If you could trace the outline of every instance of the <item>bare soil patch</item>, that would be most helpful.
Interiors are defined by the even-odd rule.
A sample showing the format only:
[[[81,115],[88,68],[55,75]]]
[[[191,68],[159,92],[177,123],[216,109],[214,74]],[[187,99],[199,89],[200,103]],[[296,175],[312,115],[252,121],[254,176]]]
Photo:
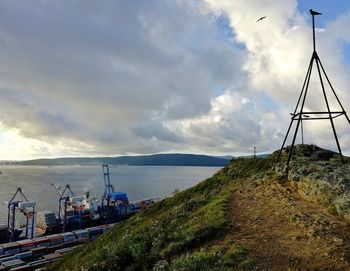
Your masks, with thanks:
[[[321,207],[313,203],[308,202],[303,199],[287,184],[282,184],[273,181],[263,184],[250,184],[235,192],[232,197],[229,214],[231,223],[232,238],[240,245],[248,250],[250,257],[256,260],[256,270],[350,270],[350,226],[342,219],[331,214]]]

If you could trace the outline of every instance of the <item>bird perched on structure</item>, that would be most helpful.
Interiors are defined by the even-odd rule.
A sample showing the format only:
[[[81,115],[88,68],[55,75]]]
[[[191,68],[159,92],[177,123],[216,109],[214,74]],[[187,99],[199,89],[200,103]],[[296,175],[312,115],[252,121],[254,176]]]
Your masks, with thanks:
[[[311,15],[321,15],[323,14],[316,11],[313,11],[311,8],[310,11]]]
[[[268,17],[266,16],[262,16],[264,17],[259,18],[256,22],[262,21],[264,19]]]

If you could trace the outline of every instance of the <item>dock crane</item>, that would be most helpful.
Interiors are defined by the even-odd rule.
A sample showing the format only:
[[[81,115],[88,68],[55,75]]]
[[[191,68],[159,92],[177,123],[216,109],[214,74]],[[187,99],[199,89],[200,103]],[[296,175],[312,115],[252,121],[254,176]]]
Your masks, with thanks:
[[[22,187],[18,187],[15,193],[9,202],[6,202],[8,211],[8,218],[7,223],[8,231],[8,235],[7,239],[10,241],[15,241],[19,239],[23,231],[24,230],[20,228],[16,228],[16,212],[22,212],[26,219],[26,223],[24,225],[25,230],[25,234],[23,238],[34,238],[35,224],[35,210],[36,202],[29,201],[22,191]],[[21,198],[20,200],[16,200],[17,196]]]
[[[62,231],[66,231],[68,227],[70,230],[78,228],[82,228],[94,223],[101,218],[98,209],[98,200],[95,198],[90,198],[90,195],[88,191],[82,196],[76,196],[71,189],[70,184],[66,185],[63,190],[56,184],[52,184],[56,189],[60,196],[59,199],[59,204],[58,221],[62,228]],[[92,222],[88,222],[91,218]]]
[[[68,221],[67,220],[67,208],[69,204],[70,200],[71,197],[75,197],[75,195],[71,189],[70,185],[68,183],[62,191],[61,188],[58,184],[51,183],[56,189],[60,196],[59,199],[59,203],[58,220],[59,222],[62,226],[62,231],[65,232]]]
[[[102,165],[103,169],[104,185],[104,193],[101,201],[107,205],[109,205],[110,202],[115,192],[114,187],[110,182],[110,177],[109,166],[107,165]]]
[[[118,212],[117,208],[122,204],[128,204],[128,200],[127,195],[125,192],[115,192],[114,186],[110,183],[110,174],[109,167],[107,164],[103,164],[105,165],[102,165],[103,170],[104,184],[104,193],[102,197],[101,216],[102,220],[107,223],[116,221],[118,216]]]

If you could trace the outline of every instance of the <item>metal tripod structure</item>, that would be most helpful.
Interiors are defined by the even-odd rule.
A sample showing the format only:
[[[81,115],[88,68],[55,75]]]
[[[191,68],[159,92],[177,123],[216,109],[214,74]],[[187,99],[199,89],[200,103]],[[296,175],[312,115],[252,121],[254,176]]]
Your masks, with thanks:
[[[311,10],[310,11],[312,16],[313,32],[313,51],[306,75],[298,101],[294,111],[291,115],[292,115],[290,124],[285,137],[282,145],[277,157],[276,162],[277,163],[281,157],[282,151],[286,143],[287,139],[292,127],[294,121],[297,122],[287,162],[287,171],[292,156],[293,150],[299,127],[301,125],[302,135],[302,142],[303,140],[303,121],[320,120],[329,119],[331,124],[336,143],[342,162],[344,162],[342,153],[335,127],[334,123],[334,119],[343,115],[345,116],[350,125],[350,120],[333,87],[326,72],[318,55],[316,51],[315,28],[315,19],[314,17],[322,14]],[[323,96],[325,100],[327,111],[313,111],[315,112],[304,111],[304,107],[306,99],[313,67],[315,62],[322,90]],[[327,82],[341,109],[341,111],[331,111],[328,100],[324,81]]]

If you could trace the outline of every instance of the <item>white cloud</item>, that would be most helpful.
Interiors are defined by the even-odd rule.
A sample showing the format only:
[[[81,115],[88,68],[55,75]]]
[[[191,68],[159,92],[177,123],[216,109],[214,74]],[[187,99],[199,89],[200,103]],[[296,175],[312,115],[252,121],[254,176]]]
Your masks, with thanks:
[[[67,1],[60,2],[36,1],[29,2],[0,1],[0,118],[2,122],[2,133],[5,139],[1,158],[8,158],[17,153],[19,159],[26,157],[73,155],[108,155],[130,153],[147,153],[173,151],[211,153],[215,154],[251,152],[253,145],[261,151],[272,151],[280,146],[303,82],[312,51],[311,32],[308,15],[298,12],[296,0],[278,1],[269,0],[233,1],[216,0],[194,1],[169,1],[153,0],[142,3],[106,1],[102,4],[88,1]],[[346,13],[317,32],[319,55],[346,109],[350,98],[347,93],[349,65],[343,59],[343,47],[350,42],[346,31],[350,15]],[[327,124],[305,123],[305,137],[325,147],[334,148],[334,143],[329,140]],[[323,99],[318,86],[311,82],[307,109],[315,109]],[[341,143],[349,150],[350,129],[340,122]],[[221,26],[218,19],[224,17],[228,18],[229,26]],[[21,154],[13,151],[13,147],[23,150]],[[268,16],[263,21],[255,23],[262,16]],[[14,138],[9,145],[10,134]]]
[[[288,121],[286,117],[288,111],[292,112],[300,92],[312,51],[312,33],[305,14],[301,14],[297,9],[297,1],[292,0],[280,2],[272,1],[214,1],[208,0],[207,2],[218,14],[223,13],[228,16],[235,33],[235,41],[245,44],[248,52],[248,57],[244,63],[244,67],[250,78],[251,96],[256,97],[258,91],[263,91],[278,104],[272,113],[273,118],[267,122],[263,120],[259,123],[265,123],[272,134],[275,133],[280,135],[281,124],[287,129]],[[345,41],[346,31],[344,26],[348,24],[349,15],[343,15],[341,18],[317,32],[318,45],[318,52],[334,86],[342,86],[344,90],[349,83],[346,74],[350,69],[341,63],[341,46],[339,46],[339,40]],[[333,139],[333,134],[329,122],[306,122],[304,124],[309,141],[327,148],[336,149],[336,144],[329,138]],[[314,65],[312,80],[310,84],[306,105],[309,110],[326,109],[322,91],[316,71],[316,65]],[[329,87],[327,92],[332,108],[338,111],[339,107]],[[350,133],[350,126],[345,130],[341,124],[336,127],[346,138]],[[348,103],[350,97],[337,90],[338,95],[342,100],[344,105]],[[264,142],[269,150],[273,145],[273,136],[268,140]],[[258,23],[254,23],[254,19],[258,18],[264,15],[268,15],[266,19]],[[349,150],[350,146],[344,141],[343,148]],[[279,114],[286,109],[283,117]],[[264,118],[264,113],[259,117]]]

